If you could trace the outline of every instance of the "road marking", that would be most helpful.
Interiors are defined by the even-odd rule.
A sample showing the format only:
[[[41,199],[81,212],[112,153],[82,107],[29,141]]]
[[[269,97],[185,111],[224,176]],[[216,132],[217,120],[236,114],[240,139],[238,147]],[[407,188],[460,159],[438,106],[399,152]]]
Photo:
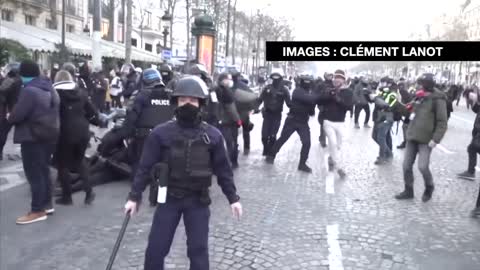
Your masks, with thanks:
[[[330,172],[327,175],[326,180],[326,184],[325,189],[326,187],[326,193],[329,194],[333,194],[335,193],[334,188],[334,174]]]
[[[3,185],[0,185],[0,192],[2,192],[9,189],[22,184],[26,182],[25,179],[24,179],[17,174],[2,174],[0,177],[6,178],[8,183]]]
[[[451,117],[465,122],[473,125],[474,122],[470,120],[460,117],[456,115],[452,115]]]
[[[440,144],[438,144],[437,147],[442,151],[447,154],[453,154],[456,153],[449,150]]]
[[[328,259],[329,261],[329,269],[332,270],[343,270],[342,255],[342,254],[338,240],[338,236],[339,232],[338,224],[333,224],[335,225],[328,225],[327,228],[327,238],[329,249],[328,247],[329,253]]]

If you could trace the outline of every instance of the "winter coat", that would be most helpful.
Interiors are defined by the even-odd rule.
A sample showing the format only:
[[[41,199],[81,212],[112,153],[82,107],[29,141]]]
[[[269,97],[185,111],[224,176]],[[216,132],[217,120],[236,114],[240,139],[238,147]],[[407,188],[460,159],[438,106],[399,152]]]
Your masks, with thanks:
[[[22,82],[19,76],[10,77],[8,76],[0,83],[0,119],[4,119],[7,113],[12,111],[15,104],[16,104],[20,90],[22,86]]]
[[[411,120],[408,127],[407,134],[407,140],[414,141],[423,144],[427,144],[432,140],[437,144],[441,142],[447,130],[447,114],[446,95],[437,89],[434,89],[434,91],[428,95],[420,99],[416,98],[413,104],[413,110]]]
[[[367,105],[368,105],[368,101],[366,95],[371,91],[369,86],[368,84],[364,85],[362,83],[358,83],[355,87],[353,94],[354,94],[354,100],[356,105],[362,105],[360,106]]]
[[[89,124],[99,125],[98,112],[89,100],[87,96],[77,87],[76,83],[68,81],[58,82],[53,85],[58,92],[60,99],[60,131],[59,144],[66,143],[75,144],[89,139],[90,135],[89,130]]]
[[[10,114],[8,121],[15,126],[14,139],[14,143],[33,142],[39,141],[35,138],[34,138],[30,130],[32,123],[42,118],[48,118],[52,121],[59,122],[59,106],[60,100],[57,92],[53,89],[51,81],[47,78],[41,77],[36,77],[21,89],[17,102]]]

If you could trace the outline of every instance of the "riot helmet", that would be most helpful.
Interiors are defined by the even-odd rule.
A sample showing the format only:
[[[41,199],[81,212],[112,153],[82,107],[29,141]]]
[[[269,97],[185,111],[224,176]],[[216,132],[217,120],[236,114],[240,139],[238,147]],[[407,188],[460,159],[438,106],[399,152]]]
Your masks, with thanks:
[[[142,80],[145,86],[149,86],[154,84],[161,83],[163,86],[162,78],[161,74],[155,69],[154,68],[150,68],[145,70],[144,69],[142,76]]]
[[[204,102],[208,96],[208,89],[206,84],[199,78],[195,76],[187,76],[180,79],[176,82],[175,88],[171,96],[173,98],[177,98],[182,96],[186,97],[190,97],[197,98],[202,102]]]
[[[304,73],[299,76],[300,86],[303,88],[308,90],[309,89],[312,87],[314,80],[313,76],[309,74],[305,73]]]

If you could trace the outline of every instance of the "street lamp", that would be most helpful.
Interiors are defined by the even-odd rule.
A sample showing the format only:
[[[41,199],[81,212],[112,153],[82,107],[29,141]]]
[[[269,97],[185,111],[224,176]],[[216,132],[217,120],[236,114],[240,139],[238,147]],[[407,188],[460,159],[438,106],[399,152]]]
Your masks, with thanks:
[[[164,29],[162,33],[163,34],[164,42],[164,48],[167,48],[167,37],[169,34],[169,29],[171,25],[172,17],[168,12],[169,11],[165,11],[165,14],[161,17],[161,21],[162,19],[164,25],[163,27]]]

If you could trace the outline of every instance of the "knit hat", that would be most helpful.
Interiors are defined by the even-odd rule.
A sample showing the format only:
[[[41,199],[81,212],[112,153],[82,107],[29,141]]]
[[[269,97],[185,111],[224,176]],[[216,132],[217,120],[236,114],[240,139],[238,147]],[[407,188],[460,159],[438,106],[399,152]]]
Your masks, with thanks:
[[[40,76],[40,69],[38,65],[38,64],[31,60],[26,60],[22,61],[19,68],[19,72],[20,76],[25,77],[36,77]]]
[[[344,79],[345,81],[346,79],[345,73],[344,71],[339,69],[340,70],[336,70],[334,74],[334,78],[340,77]]]

